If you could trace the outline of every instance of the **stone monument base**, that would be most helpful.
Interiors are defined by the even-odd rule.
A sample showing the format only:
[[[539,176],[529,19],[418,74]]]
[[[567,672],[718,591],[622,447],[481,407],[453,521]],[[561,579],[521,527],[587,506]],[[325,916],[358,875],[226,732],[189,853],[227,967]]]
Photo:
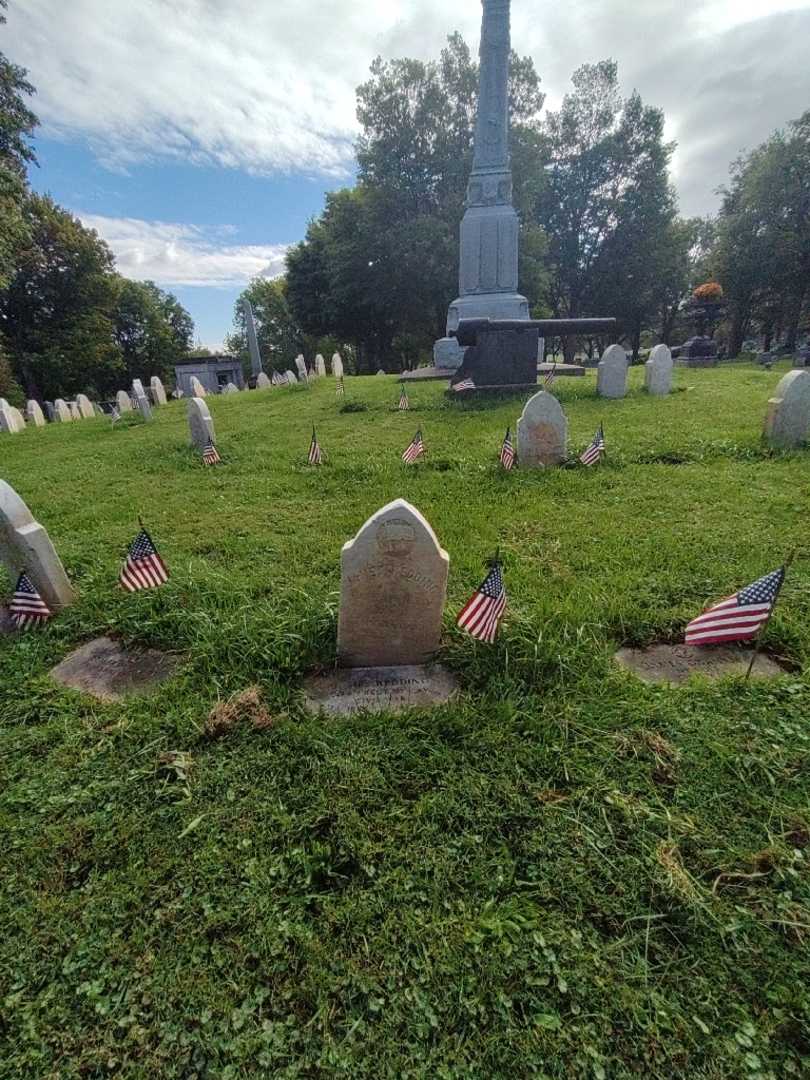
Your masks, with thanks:
[[[447,327],[448,333],[456,331],[461,320],[487,318],[493,320],[528,320],[530,317],[527,298],[516,293],[473,293],[458,298],[451,303],[448,314]]]
[[[323,712],[335,716],[351,715],[360,711],[398,713],[408,708],[421,707],[445,703],[457,692],[459,685],[454,675],[440,665],[409,665],[403,666],[346,668],[328,674],[308,677],[303,684],[307,707],[314,712]]]

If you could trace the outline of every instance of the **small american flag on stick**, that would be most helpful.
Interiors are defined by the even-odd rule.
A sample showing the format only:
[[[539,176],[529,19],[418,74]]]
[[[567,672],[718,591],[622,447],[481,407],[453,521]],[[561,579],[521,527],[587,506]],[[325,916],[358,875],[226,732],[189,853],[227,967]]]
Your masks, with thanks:
[[[711,606],[686,626],[685,643],[691,645],[707,645],[746,640],[757,636],[767,623],[777,600],[785,577],[786,567],[783,566],[759,579],[733,595]]]
[[[399,411],[405,411],[409,410],[409,402],[404,383],[400,384],[401,389],[398,407]]]
[[[601,423],[592,441],[580,456],[580,460],[585,466],[590,466],[597,463],[605,452],[605,442],[603,428]]]
[[[499,458],[500,463],[503,468],[508,471],[513,468],[515,461],[515,453],[513,444],[511,438],[511,429],[508,427],[502,445]]]
[[[127,591],[132,592],[160,586],[168,580],[168,571],[151,538],[142,525],[140,531],[130,546],[127,557],[119,577],[119,582]]]
[[[287,379],[286,375],[283,376],[274,370],[271,376],[271,384],[275,386],[279,386],[287,384]]]
[[[549,390],[556,380],[556,372],[557,362],[555,361],[550,371],[547,372],[543,381],[543,387],[545,390]]]
[[[202,453],[202,460],[205,465],[212,465],[221,462],[221,458],[217,450],[213,441],[209,439]]]
[[[345,394],[344,378],[341,374],[336,381],[336,396],[344,396]]]
[[[414,437],[402,455],[402,460],[406,463],[414,463],[425,451],[421,429],[416,432]]]
[[[312,435],[308,455],[308,463],[311,465],[322,465],[323,453],[317,438],[314,425],[313,426]]]
[[[457,616],[457,625],[467,630],[475,638],[490,644],[494,642],[506,605],[506,595],[501,564],[495,559],[487,576]]]
[[[455,392],[460,392],[475,389],[476,386],[472,378],[469,377],[453,385],[452,388]]]
[[[43,600],[25,571],[21,571],[14,593],[9,605],[9,613],[17,629],[24,630],[31,627],[43,625],[51,616],[52,612]]]

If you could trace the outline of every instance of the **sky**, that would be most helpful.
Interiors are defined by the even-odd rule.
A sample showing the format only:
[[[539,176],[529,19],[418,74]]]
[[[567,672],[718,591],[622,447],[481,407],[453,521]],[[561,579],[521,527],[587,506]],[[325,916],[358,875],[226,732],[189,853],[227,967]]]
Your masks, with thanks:
[[[200,342],[217,349],[232,328],[234,301],[251,277],[282,273],[285,249],[303,237],[307,222],[321,211],[325,192],[353,183],[354,92],[375,56],[436,58],[448,34],[458,30],[476,50],[480,28],[481,0],[122,0],[10,0],[7,25],[0,28],[0,50],[27,70],[38,91],[33,105],[41,121],[35,144],[40,166],[31,170],[31,182],[98,231],[114,251],[121,274],[153,281],[174,293],[194,317]],[[617,60],[623,93],[637,89],[646,103],[664,109],[667,137],[678,142],[672,170],[684,215],[712,213],[731,160],[810,107],[810,0],[566,0],[512,0],[512,47],[533,58],[551,109],[559,105],[576,66],[608,57]]]

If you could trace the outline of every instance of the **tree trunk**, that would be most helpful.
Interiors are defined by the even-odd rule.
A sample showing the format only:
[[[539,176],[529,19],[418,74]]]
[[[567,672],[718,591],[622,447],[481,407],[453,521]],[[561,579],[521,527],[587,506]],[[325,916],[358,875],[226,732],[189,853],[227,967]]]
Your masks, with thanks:
[[[728,346],[728,354],[729,358],[734,358],[738,356],[741,350],[748,322],[749,316],[747,311],[742,305],[738,305],[733,310],[730,328]]]

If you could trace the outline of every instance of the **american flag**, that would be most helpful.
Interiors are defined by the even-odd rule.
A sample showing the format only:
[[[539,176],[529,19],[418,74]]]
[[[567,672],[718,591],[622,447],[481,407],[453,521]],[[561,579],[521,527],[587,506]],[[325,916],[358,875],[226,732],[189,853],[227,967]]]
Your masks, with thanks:
[[[152,540],[142,526],[140,531],[130,546],[127,557],[119,577],[120,584],[130,592],[159,586],[168,580],[168,571]]]
[[[221,460],[220,456],[212,440],[209,439],[203,451],[202,456],[203,463],[206,465],[212,465],[220,462]]]
[[[115,426],[113,425],[121,419],[121,414],[118,408],[115,405],[112,409],[110,414],[111,418],[111,426]]]
[[[345,392],[344,379],[342,375],[337,377],[336,384],[336,396],[344,396]]]
[[[311,441],[308,454],[308,463],[311,465],[318,465],[322,464],[323,453],[316,436],[315,427],[313,426]]]
[[[687,625],[685,633],[685,643],[691,645],[705,645],[745,640],[756,636],[769,619],[785,578],[785,567],[781,567],[744,588],[734,595],[713,605]]]
[[[506,594],[500,562],[494,562],[487,576],[458,615],[456,624],[465,629],[476,639],[489,643],[494,642],[502,616],[506,606]]]
[[[9,605],[9,612],[13,621],[18,629],[22,630],[42,624],[50,618],[52,613],[41,597],[27,574],[23,570],[20,574],[13,597]]]
[[[402,460],[406,463],[413,463],[426,451],[423,443],[421,429],[416,432],[413,439],[402,455]]]
[[[473,379],[469,377],[453,385],[452,388],[455,392],[459,392],[474,389],[476,388]]]
[[[549,390],[556,380],[556,369],[557,363],[555,361],[550,371],[546,373],[546,375],[543,381],[543,388]]]
[[[409,402],[405,388],[404,384],[401,384],[401,390],[398,407],[399,411],[407,411],[409,408]]]
[[[580,456],[580,460],[584,465],[589,466],[597,462],[605,452],[605,440],[602,426],[600,425],[592,441]]]
[[[500,463],[505,470],[511,470],[515,462],[515,453],[513,444],[511,438],[511,431],[508,427],[500,450]]]

